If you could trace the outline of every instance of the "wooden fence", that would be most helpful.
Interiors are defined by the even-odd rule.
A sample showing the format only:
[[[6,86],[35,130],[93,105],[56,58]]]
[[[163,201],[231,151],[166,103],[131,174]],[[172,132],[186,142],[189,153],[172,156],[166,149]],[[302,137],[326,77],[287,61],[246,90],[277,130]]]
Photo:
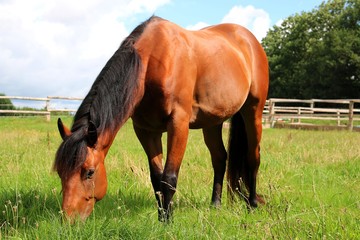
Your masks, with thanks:
[[[324,125],[328,128],[347,129],[351,131],[355,128],[360,130],[360,126],[354,126],[354,122],[360,124],[360,99],[340,100],[333,99],[329,100],[317,99],[310,99],[306,100],[298,99],[284,99],[272,98],[267,101],[264,109],[263,120],[264,125],[269,127],[280,126],[289,126],[306,128],[310,126],[318,125]],[[31,108],[31,110],[5,110],[0,110],[0,114],[29,115],[45,115],[47,120],[50,120],[51,114],[64,112],[71,113],[75,113],[78,108],[69,108],[54,106],[53,101],[60,101],[60,105],[65,101],[77,102],[79,105],[83,98],[69,97],[57,97],[51,96],[44,98],[5,96],[0,96],[0,99],[8,99],[25,101],[40,102],[42,103],[42,107],[38,109]],[[328,124],[330,123],[335,121],[335,124]]]
[[[277,99],[273,98],[268,100],[264,110],[264,121],[266,125],[273,127],[277,124],[282,126],[286,125],[298,128],[310,128],[312,127],[330,129],[332,128],[354,130],[354,127],[359,128],[353,124],[360,120],[360,99],[339,100],[335,99],[310,99],[306,100],[298,99]],[[335,124],[330,124],[331,122],[335,122]]]
[[[52,114],[50,113],[60,113],[65,112],[70,113],[74,113],[77,111],[77,107],[75,108],[54,107],[52,103],[56,100],[65,101],[76,101],[80,103],[84,98],[69,97],[65,97],[49,96],[46,98],[25,97],[11,96],[0,96],[0,99],[6,99],[17,100],[23,102],[40,102],[40,108],[31,108],[26,105],[22,105],[19,109],[0,109],[0,114],[27,115],[44,115],[49,122]],[[7,107],[9,106],[4,106]]]

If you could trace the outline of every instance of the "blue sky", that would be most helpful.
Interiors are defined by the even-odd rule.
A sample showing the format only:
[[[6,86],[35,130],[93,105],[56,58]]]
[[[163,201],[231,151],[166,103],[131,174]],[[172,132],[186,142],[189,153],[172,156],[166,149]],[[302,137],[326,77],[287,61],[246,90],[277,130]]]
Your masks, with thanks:
[[[315,7],[321,4],[322,1],[316,0],[256,0],[226,0],[218,1],[212,0],[208,1],[176,0],[159,8],[155,13],[158,15],[175,22],[182,26],[194,25],[197,22],[206,22],[211,25],[219,23],[223,18],[235,6],[252,6],[256,8],[265,10],[270,16],[273,25],[280,20],[285,18],[293,14],[311,10]]]
[[[243,25],[251,30],[259,40],[266,35],[268,29],[289,16],[304,11],[310,11],[321,4],[322,0],[301,0],[297,1],[285,0],[226,0],[220,1],[210,0],[206,1],[180,0],[76,0],[8,0],[0,2],[0,92],[10,96],[29,96],[33,97],[62,96],[84,97],[97,75],[119,45],[122,39],[127,36],[134,27],[154,14],[174,22],[183,27],[194,30],[209,25],[225,22],[233,22]]]

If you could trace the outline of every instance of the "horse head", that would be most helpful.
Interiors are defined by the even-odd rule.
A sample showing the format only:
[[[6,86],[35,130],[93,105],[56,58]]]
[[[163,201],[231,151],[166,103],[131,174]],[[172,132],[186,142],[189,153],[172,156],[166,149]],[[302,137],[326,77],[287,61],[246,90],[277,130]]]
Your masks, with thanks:
[[[72,132],[58,119],[58,128],[63,142],[57,153],[57,160],[55,163],[55,167],[61,179],[63,199],[62,204],[62,209],[66,217],[72,221],[78,217],[84,221],[91,213],[96,202],[100,200],[105,196],[107,188],[107,183],[106,172],[104,164],[104,160],[106,152],[97,137],[97,131],[95,125],[90,122],[85,136],[85,140],[79,142],[79,135],[82,135],[77,131],[85,131],[82,129]]]

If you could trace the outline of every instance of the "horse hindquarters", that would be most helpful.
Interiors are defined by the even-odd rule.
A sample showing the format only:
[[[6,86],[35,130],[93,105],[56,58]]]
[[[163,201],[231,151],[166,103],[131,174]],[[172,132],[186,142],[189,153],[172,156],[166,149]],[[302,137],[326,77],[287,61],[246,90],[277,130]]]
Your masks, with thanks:
[[[244,106],[241,111],[237,113],[232,117],[231,122],[230,135],[229,139],[228,160],[227,178],[228,182],[228,190],[230,195],[230,199],[233,200],[236,193],[243,197],[251,207],[257,207],[257,202],[264,203],[264,202],[256,193],[256,188],[257,174],[260,163],[260,142],[262,131],[261,115],[257,114],[252,108]],[[247,197],[246,190],[249,194]]]

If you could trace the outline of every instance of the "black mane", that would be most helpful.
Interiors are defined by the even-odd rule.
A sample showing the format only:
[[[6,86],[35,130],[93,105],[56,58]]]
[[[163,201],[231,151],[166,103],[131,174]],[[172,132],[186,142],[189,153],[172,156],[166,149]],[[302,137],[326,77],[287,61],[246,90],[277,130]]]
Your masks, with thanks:
[[[142,68],[140,57],[133,46],[143,32],[146,27],[152,20],[158,18],[153,16],[135,28],[132,32],[121,44],[119,48],[108,61],[96,79],[87,95],[81,104],[74,118],[74,122],[71,129],[72,135],[64,140],[57,151],[54,168],[61,177],[66,177],[81,166],[85,160],[87,152],[87,133],[90,122],[96,125],[98,136],[105,130],[115,131],[117,127],[126,121],[133,108],[134,97],[138,84],[139,74]]]

